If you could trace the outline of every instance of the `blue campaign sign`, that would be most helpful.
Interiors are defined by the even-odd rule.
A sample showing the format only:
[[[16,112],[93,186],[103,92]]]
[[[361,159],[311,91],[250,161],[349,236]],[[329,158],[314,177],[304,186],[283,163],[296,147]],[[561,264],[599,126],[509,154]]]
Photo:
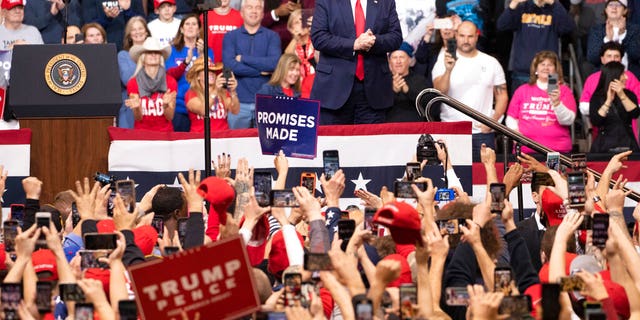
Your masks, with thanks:
[[[256,119],[260,143],[263,154],[273,155],[283,150],[286,156],[309,159],[316,157],[317,149],[317,128],[319,124],[319,116],[320,102],[316,100],[301,99],[283,96],[256,95]]]

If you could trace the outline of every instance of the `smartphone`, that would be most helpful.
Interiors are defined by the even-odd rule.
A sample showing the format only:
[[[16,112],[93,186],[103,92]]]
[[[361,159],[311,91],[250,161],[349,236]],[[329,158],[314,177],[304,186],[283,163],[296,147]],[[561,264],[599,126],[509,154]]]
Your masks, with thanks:
[[[409,181],[413,181],[421,177],[422,175],[422,171],[420,165],[420,163],[416,162],[410,162],[406,164],[406,170],[405,168],[406,176],[406,180]]]
[[[307,188],[311,195],[315,197],[316,183],[316,174],[312,172],[302,172],[301,177],[300,186]]]
[[[505,206],[504,202],[506,195],[506,188],[505,184],[501,183],[491,183],[489,188],[491,196],[491,203],[490,208],[492,213],[501,213]]]
[[[76,202],[73,202],[71,206],[72,222],[72,227],[75,228],[80,221],[81,219],[80,215],[77,208]]]
[[[230,68],[226,67],[224,67],[222,73],[223,78],[225,79],[225,83],[223,83],[222,87],[225,89],[229,88],[228,87],[229,80],[232,78],[232,71]]]
[[[315,253],[305,252],[304,259],[304,269],[310,271],[328,270],[332,270],[332,264],[328,254],[324,253]]]
[[[270,195],[271,199],[271,206],[276,207],[299,207],[299,204],[292,191],[293,190],[272,190]]]
[[[85,250],[111,250],[116,249],[117,245],[117,238],[118,238],[116,233],[85,233],[84,238]]]
[[[188,218],[179,218],[177,221],[177,229],[178,237],[180,242],[184,247],[184,241],[186,236],[187,230],[187,226]]]
[[[586,200],[585,180],[585,176],[583,172],[572,172],[568,173],[567,177],[569,192],[569,207],[580,210],[583,208]]]
[[[354,308],[356,319],[361,320],[373,320],[373,308],[371,300],[362,295],[358,295],[352,299],[352,303]]]
[[[267,320],[287,320],[286,314],[283,312],[269,312],[267,315]]]
[[[535,172],[533,176],[532,177],[532,184],[536,184],[544,186],[555,186],[555,184],[553,180],[549,174],[547,173],[539,172]]]
[[[158,234],[158,238],[162,238],[163,237],[164,227],[164,219],[160,217],[154,217],[152,220],[151,225],[156,231]]]
[[[302,277],[300,273],[288,273],[284,275],[284,284],[285,306],[292,306],[296,301],[300,300],[301,294]]]
[[[452,189],[438,189],[435,194],[434,200],[437,201],[453,201],[455,198],[455,191]]]
[[[15,220],[8,220],[3,222],[3,235],[5,247],[5,252],[15,252],[15,239],[17,235],[18,231],[19,222]]]
[[[120,196],[125,206],[129,212],[134,212],[136,205],[135,184],[134,180],[127,179],[129,180],[120,180],[116,181],[116,191]]]
[[[512,272],[510,267],[496,267],[494,270],[494,292],[503,292],[505,296],[511,296],[511,290]]]
[[[522,319],[522,317],[529,314],[532,310],[531,297],[528,295],[518,295],[516,296],[504,296],[501,302],[498,310],[498,314],[502,315],[506,314],[510,315],[510,319]]]
[[[558,89],[558,75],[556,74],[549,74],[548,79],[547,93],[549,94],[555,90]]]
[[[433,21],[434,30],[435,29],[453,29],[453,21],[449,18],[435,18]]]
[[[457,53],[456,55],[457,49],[457,40],[454,38],[447,40],[447,52],[454,58],[452,59],[457,59]]]
[[[373,219],[375,215],[376,211],[376,209],[367,207],[365,208],[364,217],[364,229],[370,231],[372,236],[377,236],[378,234],[378,230],[377,232],[378,227],[377,224],[373,222]]]
[[[118,303],[118,309],[120,317],[120,320],[136,320],[137,318],[137,308],[136,301],[134,300],[119,300]]]
[[[440,231],[441,235],[450,235],[459,234],[463,232],[460,230],[460,226],[465,226],[467,221],[463,218],[456,218],[458,219],[438,220],[436,221],[436,225],[437,224]]]
[[[592,224],[592,244],[599,248],[604,248],[608,239],[609,215],[605,213],[605,214],[594,213],[592,219],[593,223]]]
[[[557,320],[560,313],[561,307],[559,302],[560,288],[559,284],[555,283],[542,283],[542,297],[541,301],[542,309],[542,320]]]
[[[394,194],[396,198],[416,198],[417,196],[414,191],[411,185],[415,185],[422,191],[426,191],[426,183],[422,182],[413,182],[399,181],[395,181],[395,187]]]
[[[547,155],[546,164],[549,169],[554,170],[558,172],[560,172],[560,153],[556,152],[548,152]]]
[[[37,212],[36,215],[36,223],[38,228],[45,227],[50,228],[51,214],[50,212]]]
[[[338,150],[324,150],[323,153],[323,165],[325,177],[326,180],[328,180],[340,169],[339,162],[339,155]]]
[[[11,204],[10,207],[10,215],[9,219],[15,220],[19,222],[21,227],[24,219],[24,210],[25,206],[22,204]]]
[[[270,172],[260,171],[256,171],[254,174],[254,184],[255,196],[257,201],[260,206],[265,207],[270,206],[270,194],[272,187],[272,176]]]
[[[78,253],[81,258],[81,270],[84,270],[92,268],[105,269],[109,269],[108,263],[103,262],[99,261],[99,258],[106,258],[110,254],[110,250],[79,250]]]
[[[75,306],[74,320],[92,320],[94,319],[93,315],[94,313],[94,307],[92,303],[76,303]]]
[[[59,286],[60,296],[62,300],[66,302],[69,301],[79,302],[84,301],[85,298],[82,289],[78,285],[74,283],[68,284],[61,283]]]
[[[469,295],[466,287],[446,287],[445,290],[445,300],[447,305],[452,306],[467,306],[469,301]]]
[[[581,277],[574,275],[567,277],[561,277],[559,283],[560,283],[560,287],[562,291],[580,291],[584,289],[585,288],[585,284]]]
[[[0,297],[1,301],[5,314],[5,319],[19,319],[17,314],[17,310],[22,299],[23,294],[22,287],[22,283],[2,283],[0,286]]]
[[[179,252],[179,247],[175,246],[165,246],[164,249],[164,255],[167,256],[174,254]]]
[[[578,226],[578,230],[590,230],[592,229],[593,221],[590,215],[583,215],[583,221],[579,227]]]
[[[355,220],[349,219],[347,220],[342,220],[338,221],[338,229],[339,239],[343,240],[343,244],[349,241],[353,234],[355,230],[356,224],[355,225]]]
[[[416,316],[413,305],[417,305],[417,289],[415,284],[402,284],[399,289],[400,303],[400,319],[404,320],[407,319],[412,319]]]
[[[75,35],[75,43],[79,43],[84,41],[84,35],[81,33],[79,33]]]
[[[585,302],[584,305],[584,311],[585,319],[594,320],[603,320],[607,319],[605,314],[600,303],[594,302]]]
[[[51,301],[52,287],[52,283],[47,281],[38,281],[36,285],[36,304],[39,314],[43,314],[51,312]]]
[[[584,153],[580,153],[578,154],[571,154],[572,170],[574,172],[585,172],[587,168],[587,161],[586,154]]]

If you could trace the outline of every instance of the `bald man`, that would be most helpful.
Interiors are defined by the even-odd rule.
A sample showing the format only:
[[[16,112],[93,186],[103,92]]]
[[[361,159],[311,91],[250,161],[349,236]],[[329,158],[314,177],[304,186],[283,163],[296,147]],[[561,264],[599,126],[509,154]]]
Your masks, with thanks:
[[[440,91],[460,101],[466,105],[499,122],[506,110],[508,102],[508,95],[504,72],[498,61],[494,58],[482,52],[477,49],[478,34],[476,25],[469,21],[464,21],[458,28],[456,37],[457,49],[455,58],[449,52],[440,52],[439,56],[432,72],[434,87]],[[473,143],[473,157],[479,159],[479,153],[480,147],[483,143],[490,147],[495,149],[495,134],[490,128],[473,120],[472,131]],[[472,119],[449,106],[443,105],[440,114],[442,122],[463,121],[472,121]]]

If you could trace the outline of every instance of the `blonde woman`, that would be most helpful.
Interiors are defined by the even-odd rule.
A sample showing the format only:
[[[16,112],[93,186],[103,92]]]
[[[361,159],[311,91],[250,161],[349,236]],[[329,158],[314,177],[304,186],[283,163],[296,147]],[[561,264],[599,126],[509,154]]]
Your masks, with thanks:
[[[287,96],[292,97],[300,97],[301,82],[300,69],[301,62],[297,55],[289,53],[286,53],[281,56],[277,65],[269,82],[265,83],[257,93],[258,94]]]
[[[142,45],[146,39],[150,34],[145,19],[139,16],[130,18],[125,27],[123,46],[123,49],[117,54],[122,89],[123,101],[128,98],[127,85],[136,70],[137,62],[132,59],[129,53],[130,48],[135,45]],[[118,126],[125,128],[134,128],[134,118],[132,110],[123,104],[118,115]]]

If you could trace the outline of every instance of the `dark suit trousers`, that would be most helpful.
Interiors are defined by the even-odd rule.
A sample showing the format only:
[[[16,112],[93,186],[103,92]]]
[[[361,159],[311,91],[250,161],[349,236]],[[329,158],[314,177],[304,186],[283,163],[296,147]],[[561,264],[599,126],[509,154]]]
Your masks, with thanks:
[[[388,109],[373,109],[367,100],[363,82],[354,77],[354,84],[350,95],[345,104],[340,108],[336,110],[332,110],[324,108],[321,109],[320,119],[321,125],[355,124],[367,124],[384,123],[386,118],[386,113]]]

